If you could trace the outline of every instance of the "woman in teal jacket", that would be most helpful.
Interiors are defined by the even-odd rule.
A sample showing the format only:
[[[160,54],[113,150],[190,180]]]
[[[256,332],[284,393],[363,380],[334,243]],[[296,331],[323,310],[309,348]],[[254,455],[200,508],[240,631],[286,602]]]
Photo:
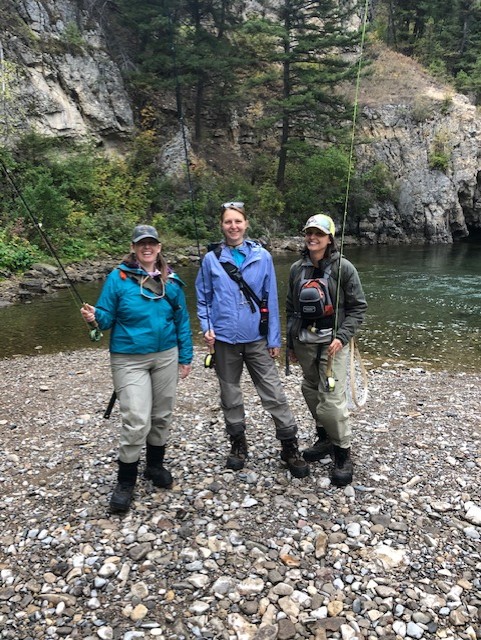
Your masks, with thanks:
[[[171,473],[163,466],[166,444],[172,419],[178,377],[184,378],[190,373],[193,354],[192,336],[182,281],[170,271],[162,255],[158,234],[154,226],[140,225],[134,228],[130,253],[118,267],[109,274],[95,307],[85,304],[81,311],[87,322],[97,322],[101,330],[110,329],[111,367],[115,391],[118,398],[122,422],[118,462],[118,481],[110,501],[111,509],[125,512],[130,506],[137,477],[139,460],[142,449],[146,444],[146,465],[144,476],[160,487],[170,487],[173,481]]]

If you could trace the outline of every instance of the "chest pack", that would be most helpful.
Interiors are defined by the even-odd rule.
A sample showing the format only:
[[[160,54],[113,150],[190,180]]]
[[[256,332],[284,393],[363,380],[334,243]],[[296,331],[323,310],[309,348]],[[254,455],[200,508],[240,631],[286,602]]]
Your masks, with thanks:
[[[303,320],[314,321],[334,315],[334,307],[331,298],[328,285],[331,271],[331,265],[328,265],[324,272],[323,278],[305,278],[307,267],[304,267],[299,295],[299,311],[300,315]]]

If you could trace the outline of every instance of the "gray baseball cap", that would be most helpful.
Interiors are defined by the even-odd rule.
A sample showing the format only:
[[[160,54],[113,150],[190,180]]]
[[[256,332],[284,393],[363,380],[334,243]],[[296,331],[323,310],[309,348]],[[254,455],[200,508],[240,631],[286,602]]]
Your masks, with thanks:
[[[132,243],[136,243],[145,238],[150,238],[155,240],[159,243],[159,238],[157,230],[153,226],[147,225],[139,225],[134,228],[132,236]]]

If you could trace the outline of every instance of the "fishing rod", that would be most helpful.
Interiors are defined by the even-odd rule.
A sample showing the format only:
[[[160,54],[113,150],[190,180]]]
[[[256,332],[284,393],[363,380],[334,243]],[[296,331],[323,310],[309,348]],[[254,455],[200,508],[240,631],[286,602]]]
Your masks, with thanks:
[[[60,259],[47,234],[43,228],[41,222],[37,219],[9,171],[3,160],[0,157],[0,165],[5,176],[16,197],[20,200],[30,218],[40,235],[48,250],[58,265],[65,280],[69,284],[71,294],[82,307],[85,303],[65,269]],[[89,336],[92,341],[97,342],[102,338],[102,334],[96,321],[89,322],[85,321],[89,328]]]
[[[177,117],[179,123],[183,145],[187,179],[192,217],[193,218],[197,252],[199,258],[200,268],[204,291],[206,290],[205,276],[202,264],[202,255],[201,251],[196,206],[193,185],[190,168],[190,163],[185,124],[183,110],[181,89],[177,64],[177,59],[175,43],[174,20],[175,14],[169,15],[170,37],[170,43],[172,55],[176,99]],[[204,367],[209,369],[214,367],[215,361],[215,351],[212,346],[204,359]],[[207,324],[210,331],[212,327],[208,305],[206,301],[206,312]]]

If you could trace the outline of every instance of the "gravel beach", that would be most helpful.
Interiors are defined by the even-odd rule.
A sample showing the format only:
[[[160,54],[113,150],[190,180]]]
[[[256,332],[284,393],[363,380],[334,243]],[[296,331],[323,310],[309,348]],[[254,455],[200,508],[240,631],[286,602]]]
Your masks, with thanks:
[[[87,350],[51,355],[21,356],[1,361],[4,382],[0,407],[0,429],[3,443],[0,460],[0,638],[16,640],[62,639],[218,639],[233,640],[454,638],[475,640],[481,638],[481,463],[480,374],[433,372],[391,363],[369,370],[369,398],[365,407],[352,413],[355,476],[353,485],[339,490],[328,483],[330,459],[311,465],[311,476],[303,480],[293,479],[280,461],[271,418],[263,411],[249,379],[244,380],[248,409],[249,460],[245,470],[236,473],[223,468],[227,450],[215,373],[202,367],[203,352],[197,351],[192,375],[179,383],[177,410],[167,453],[167,465],[176,479],[172,490],[158,490],[142,477],[137,485],[133,507],[125,516],[109,514],[108,501],[115,482],[119,414],[116,406],[109,421],[102,417],[112,391],[107,350]],[[301,449],[311,443],[313,426],[300,392],[300,369],[295,366],[287,378],[280,363],[280,373],[298,422]]]

